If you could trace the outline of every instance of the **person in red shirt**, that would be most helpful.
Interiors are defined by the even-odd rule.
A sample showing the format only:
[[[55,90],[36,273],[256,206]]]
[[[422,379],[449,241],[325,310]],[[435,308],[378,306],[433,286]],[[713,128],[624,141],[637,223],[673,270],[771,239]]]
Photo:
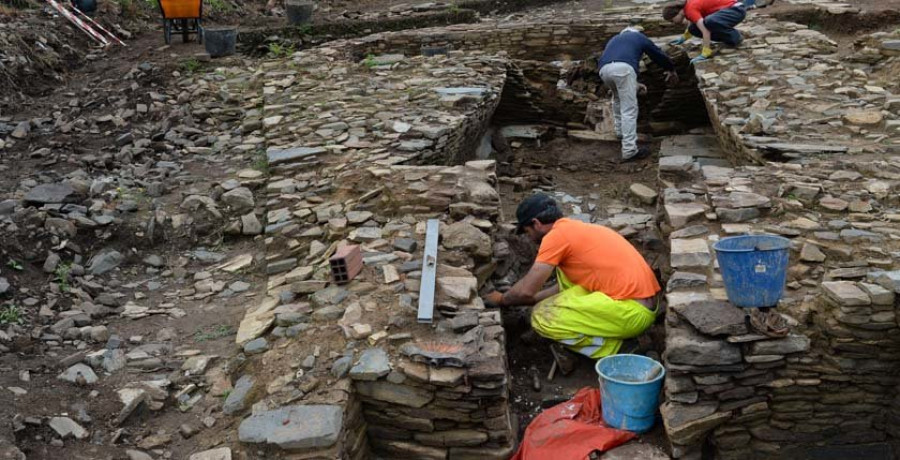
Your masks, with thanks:
[[[732,0],[678,0],[663,6],[663,18],[676,24],[689,23],[684,35],[670,43],[674,45],[682,44],[693,36],[702,37],[703,43],[700,55],[692,59],[690,63],[696,63],[710,58],[713,54],[710,41],[720,42],[729,46],[738,46],[743,40],[741,33],[734,28],[746,18],[746,7],[753,7],[755,0],[736,1]]]
[[[504,293],[495,291],[484,296],[485,304],[500,306],[535,305],[531,315],[531,323],[535,332],[585,356],[596,359],[618,352],[624,340],[637,337],[654,323],[657,311],[656,297],[661,288],[653,271],[638,251],[623,237],[612,229],[564,217],[555,200],[544,194],[538,193],[525,199],[517,208],[518,230],[540,246],[534,264],[524,277]],[[557,282],[553,287],[542,289],[544,284],[556,272]]]

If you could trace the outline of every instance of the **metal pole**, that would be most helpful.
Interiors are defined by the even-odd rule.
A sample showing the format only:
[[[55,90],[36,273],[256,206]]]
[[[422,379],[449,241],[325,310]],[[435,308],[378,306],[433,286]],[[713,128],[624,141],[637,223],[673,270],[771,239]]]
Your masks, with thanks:
[[[98,33],[89,26],[76,17],[70,12],[53,0],[47,0],[50,5],[64,17],[74,24],[80,29],[105,47],[109,45],[109,43],[107,39]]]
[[[115,35],[111,32],[102,27],[102,26],[84,13],[73,6],[69,5],[69,8],[76,12],[77,14],[86,19],[109,37],[116,41],[119,44],[127,47],[127,45]]]

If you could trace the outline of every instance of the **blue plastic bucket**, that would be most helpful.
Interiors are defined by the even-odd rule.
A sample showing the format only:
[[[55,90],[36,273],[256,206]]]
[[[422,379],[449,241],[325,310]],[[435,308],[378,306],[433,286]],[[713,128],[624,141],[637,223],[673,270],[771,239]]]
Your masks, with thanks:
[[[782,296],[786,280],[789,257],[790,240],[779,236],[769,235],[747,235],[724,238],[717,242],[714,246],[729,301],[739,307],[754,308],[775,306]]]
[[[653,427],[658,406],[665,370],[661,363],[645,356],[630,354],[622,354],[605,357],[599,360],[595,366],[599,379],[601,393],[602,415],[606,424],[612,427],[640,433],[648,431]]]

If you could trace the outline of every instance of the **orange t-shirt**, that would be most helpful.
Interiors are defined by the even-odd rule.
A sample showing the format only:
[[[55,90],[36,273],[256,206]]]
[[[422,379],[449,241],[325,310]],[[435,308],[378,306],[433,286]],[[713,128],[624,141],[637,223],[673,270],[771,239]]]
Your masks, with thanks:
[[[690,22],[694,23],[720,10],[734,6],[736,2],[735,0],[688,0],[685,5],[684,10],[685,16]]]
[[[542,238],[536,261],[558,267],[570,281],[594,292],[599,291],[614,299],[642,299],[652,297],[661,289],[652,270],[643,257],[626,239],[610,228],[565,218],[556,221],[551,230]]]

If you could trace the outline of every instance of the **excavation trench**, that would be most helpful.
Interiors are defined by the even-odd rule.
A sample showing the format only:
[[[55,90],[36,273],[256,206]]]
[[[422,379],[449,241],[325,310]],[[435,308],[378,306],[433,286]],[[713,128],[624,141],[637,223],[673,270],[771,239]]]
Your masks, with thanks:
[[[560,203],[566,215],[580,220],[608,226],[620,232],[642,253],[660,280],[669,272],[667,247],[659,230],[656,203],[642,202],[628,190],[633,183],[658,189],[658,174],[655,160],[619,165],[620,145],[612,131],[610,99],[596,72],[595,60],[589,58],[582,62],[512,61],[499,103],[475,152],[476,158],[494,158],[498,160],[502,215],[506,222],[514,218],[517,204],[525,197],[537,191],[551,195]],[[510,398],[520,438],[528,424],[541,410],[569,397],[582,387],[597,387],[597,377],[590,359],[580,357],[574,370],[566,375],[557,371],[550,377],[553,360],[548,341],[537,337],[530,327],[530,306],[504,309],[504,324],[507,334],[507,354],[511,376]],[[675,55],[680,74],[685,77],[678,86],[666,87],[661,69],[651,66],[641,73],[640,82],[648,86],[648,93],[640,98],[639,132],[643,141],[652,146],[655,154],[668,136],[689,132],[709,132],[708,120],[702,98],[688,69],[686,56]],[[493,287],[508,288],[531,267],[537,248],[523,236],[503,235],[495,246],[495,257],[499,263],[492,279]],[[627,343],[622,351],[643,353],[659,360],[665,343],[662,314],[656,324],[640,337]],[[654,430],[644,435],[643,441],[668,449],[663,425],[659,424]]]

